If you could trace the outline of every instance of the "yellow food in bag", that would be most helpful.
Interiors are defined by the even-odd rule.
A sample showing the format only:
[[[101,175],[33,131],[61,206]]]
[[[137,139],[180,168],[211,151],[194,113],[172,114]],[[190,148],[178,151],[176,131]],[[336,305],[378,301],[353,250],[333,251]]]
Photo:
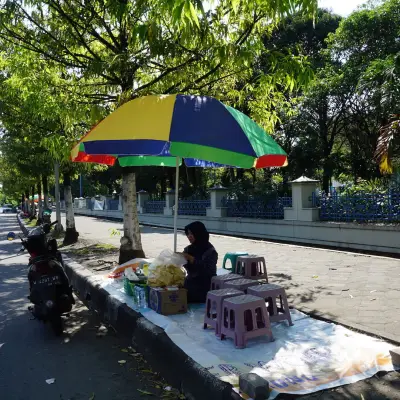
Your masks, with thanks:
[[[154,287],[177,286],[183,286],[185,278],[185,274],[181,268],[177,266],[173,265],[160,265],[152,269],[148,279],[148,285]]]
[[[186,262],[185,258],[181,255],[173,252],[170,250],[163,250],[148,268],[148,285],[152,287],[178,286],[180,287],[184,285],[185,273],[182,267]]]

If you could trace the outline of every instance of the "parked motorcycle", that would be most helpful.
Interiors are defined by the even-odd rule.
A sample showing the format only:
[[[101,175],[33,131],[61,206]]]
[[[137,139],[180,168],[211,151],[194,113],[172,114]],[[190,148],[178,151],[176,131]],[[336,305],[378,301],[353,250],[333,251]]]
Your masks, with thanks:
[[[61,315],[70,311],[75,303],[72,292],[72,288],[69,283],[69,280],[64,270],[62,256],[57,247],[57,240],[48,238],[51,228],[57,221],[50,224],[44,224],[31,230],[26,238],[21,238],[23,246],[22,251],[26,249],[30,255],[28,267],[28,276],[30,292],[29,299],[34,305],[29,308],[36,319],[50,323],[56,335],[61,335],[63,332],[63,323]]]

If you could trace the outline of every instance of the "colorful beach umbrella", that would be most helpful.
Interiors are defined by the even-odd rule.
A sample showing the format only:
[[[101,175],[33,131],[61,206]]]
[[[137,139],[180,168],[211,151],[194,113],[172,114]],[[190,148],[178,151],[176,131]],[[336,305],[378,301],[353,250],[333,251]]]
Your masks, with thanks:
[[[248,169],[253,168],[281,167],[287,165],[287,156],[283,149],[255,122],[239,111],[222,103],[217,99],[205,96],[177,95],[152,95],[135,99],[124,104],[104,119],[88,132],[72,150],[71,159],[76,162],[96,162],[113,166],[117,159],[121,166],[147,166],[156,165],[177,167],[176,179],[178,183],[179,165],[183,157],[187,166],[208,167],[230,166]],[[176,192],[174,223],[174,246],[176,251],[178,189]]]
[[[130,156],[135,155],[168,155],[183,158],[197,159],[244,168],[254,168],[279,167],[287,165],[287,156],[283,149],[265,131],[246,115],[214,98],[203,96],[175,95],[164,95],[160,96],[148,96],[132,100],[124,104],[94,127],[72,151],[72,161],[79,157],[80,143],[84,143],[84,153],[90,155]]]
[[[80,142],[79,147],[79,152],[77,156],[73,161],[75,162],[94,163],[112,166],[118,161],[121,167],[144,166],[153,166],[176,167],[176,157],[170,155],[148,156],[139,155],[129,156],[124,156],[96,155],[92,155],[85,153],[84,144]],[[209,162],[204,160],[192,159],[184,159],[186,166],[191,167],[214,168],[229,167],[229,166],[217,163]]]

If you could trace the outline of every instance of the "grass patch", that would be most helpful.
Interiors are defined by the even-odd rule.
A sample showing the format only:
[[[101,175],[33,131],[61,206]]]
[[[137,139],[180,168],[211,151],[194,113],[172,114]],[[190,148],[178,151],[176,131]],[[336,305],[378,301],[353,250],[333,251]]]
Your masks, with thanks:
[[[118,248],[110,244],[100,243],[98,244],[92,245],[85,247],[75,249],[75,248],[68,249],[66,252],[77,255],[81,256],[96,255],[112,254],[117,252]]]
[[[37,222],[37,219],[32,219],[31,221],[26,223],[26,226],[31,227],[35,227]]]
[[[115,246],[111,244],[106,244],[107,243],[103,244],[96,244],[95,247],[96,249],[111,250],[115,250],[119,249]]]

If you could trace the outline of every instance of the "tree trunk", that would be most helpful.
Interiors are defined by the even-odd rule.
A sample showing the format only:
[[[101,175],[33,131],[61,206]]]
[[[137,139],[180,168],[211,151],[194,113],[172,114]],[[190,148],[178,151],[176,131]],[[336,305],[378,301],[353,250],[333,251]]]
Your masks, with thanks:
[[[21,210],[24,211],[25,211],[25,196],[23,192],[21,195]]]
[[[36,186],[32,185],[31,190],[31,197],[32,195],[31,204],[31,217],[34,218],[35,216],[35,206],[34,197],[35,191],[35,187]]]
[[[122,187],[123,217],[124,235],[121,239],[121,242],[119,258],[119,264],[122,264],[132,259],[137,258],[145,257],[142,246],[141,239],[140,229],[137,211],[136,190],[136,178],[133,168],[125,167],[123,169],[122,182]]]
[[[37,183],[38,199],[38,214],[37,225],[39,225],[42,223],[43,219],[43,215],[42,198],[42,192],[41,181],[40,176]]]
[[[30,213],[29,200],[29,190],[25,192],[24,207],[24,212],[28,214]]]
[[[75,226],[75,222],[74,215],[72,194],[71,187],[71,181],[69,173],[64,173],[64,194],[66,214],[66,232],[63,243],[65,245],[69,245],[77,242],[79,234],[76,230]]]
[[[332,167],[330,159],[329,159],[325,161],[323,165],[323,173],[322,188],[325,193],[328,194],[330,190],[330,184],[332,177]]]
[[[48,210],[49,208],[49,203],[48,198],[49,200],[48,185],[48,177],[44,175],[43,177],[42,175],[42,181],[44,200],[44,210]]]
[[[55,162],[54,166],[55,180],[55,192],[56,212],[56,221],[57,219],[58,223],[56,226],[56,231],[60,233],[64,230],[63,229],[61,222],[61,211],[60,194],[59,173],[59,166],[58,162]]]

